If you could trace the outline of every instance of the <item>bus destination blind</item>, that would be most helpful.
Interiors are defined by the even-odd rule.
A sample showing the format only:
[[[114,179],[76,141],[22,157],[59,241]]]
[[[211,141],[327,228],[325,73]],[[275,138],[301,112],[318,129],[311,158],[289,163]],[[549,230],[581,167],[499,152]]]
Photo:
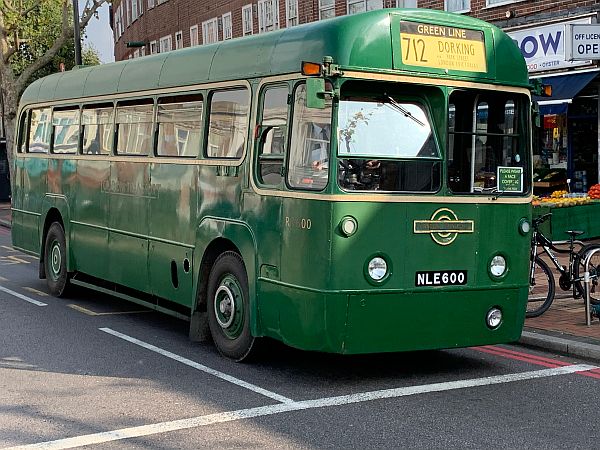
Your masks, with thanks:
[[[402,63],[407,65],[470,72],[487,72],[484,33],[480,31],[430,24],[405,21],[400,21]]]

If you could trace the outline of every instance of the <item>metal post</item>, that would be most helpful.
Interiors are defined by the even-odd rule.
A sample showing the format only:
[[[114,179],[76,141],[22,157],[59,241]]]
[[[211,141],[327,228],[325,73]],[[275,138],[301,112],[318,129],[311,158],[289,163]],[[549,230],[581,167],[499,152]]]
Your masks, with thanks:
[[[73,0],[73,10],[74,32],[75,56],[75,65],[82,65],[81,46],[81,42],[79,17],[79,13],[78,0]]]
[[[586,255],[585,262],[584,282],[585,284],[585,301],[586,321],[586,325],[589,327],[591,324],[591,318],[590,295],[590,288],[591,278],[589,272],[589,263],[592,256],[596,253],[600,251],[600,248],[591,251]],[[594,277],[598,277],[598,273],[594,273]]]

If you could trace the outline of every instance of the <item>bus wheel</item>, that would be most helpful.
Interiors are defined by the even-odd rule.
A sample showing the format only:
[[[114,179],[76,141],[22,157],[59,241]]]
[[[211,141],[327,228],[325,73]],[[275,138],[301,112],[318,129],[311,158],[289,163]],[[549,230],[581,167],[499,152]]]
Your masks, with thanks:
[[[47,284],[52,295],[59,297],[65,296],[69,285],[68,275],[66,265],[66,241],[63,227],[59,222],[53,222],[49,229],[46,237],[44,249],[44,266]]]
[[[209,319],[209,327],[214,343],[221,354],[236,361],[241,361],[249,358],[255,349],[255,339],[250,332],[250,317],[248,283],[247,275],[241,258],[236,252],[228,251],[220,255],[215,262],[209,274],[207,296],[208,302],[207,307]]]

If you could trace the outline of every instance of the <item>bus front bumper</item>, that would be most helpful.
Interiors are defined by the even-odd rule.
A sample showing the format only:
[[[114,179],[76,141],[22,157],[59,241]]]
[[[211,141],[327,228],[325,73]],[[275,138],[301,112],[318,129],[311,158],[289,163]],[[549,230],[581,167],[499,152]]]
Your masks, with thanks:
[[[266,283],[259,287],[260,335],[270,336],[299,349],[349,354],[392,352],[463,347],[513,342],[519,340],[524,322],[528,291],[527,287],[506,288],[382,293],[333,293],[308,291]],[[492,330],[486,323],[486,315],[493,307],[502,311],[502,323]]]

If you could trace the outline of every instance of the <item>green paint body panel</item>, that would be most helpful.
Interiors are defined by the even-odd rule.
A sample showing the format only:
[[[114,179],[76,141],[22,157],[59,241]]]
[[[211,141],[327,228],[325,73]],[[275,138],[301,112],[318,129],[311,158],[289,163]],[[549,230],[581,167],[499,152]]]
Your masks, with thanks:
[[[237,249],[243,259],[249,280],[251,330],[254,336],[271,336],[298,348],[341,353],[357,353],[439,348],[506,342],[518,339],[523,325],[528,284],[527,275],[529,237],[518,233],[519,220],[532,217],[529,203],[506,203],[456,196],[456,202],[446,203],[451,195],[445,184],[438,193],[425,194],[415,204],[398,194],[381,201],[362,201],[360,194],[342,192],[337,185],[334,167],[326,191],[303,196],[282,184],[267,195],[255,191],[248,179],[255,156],[250,130],[245,158],[234,165],[168,164],[153,156],[145,162],[116,158],[77,160],[16,156],[13,184],[13,245],[40,254],[45,224],[49,217],[62,217],[69,247],[68,269],[122,285],[148,295],[165,299],[192,312],[206,280],[201,265],[212,249]],[[445,154],[448,91],[442,79],[521,87],[529,85],[525,63],[513,42],[496,27],[473,18],[424,9],[416,10],[383,10],[328,20],[240,39],[53,75],[30,84],[21,100],[21,108],[37,103],[84,104],[84,97],[118,96],[130,92],[134,98],[159,89],[193,86],[190,90],[208,92],[203,83],[239,80],[249,81],[252,88],[252,111],[256,113],[257,85],[264,77],[299,73],[301,60],[320,62],[327,54],[345,70],[363,71],[367,79],[379,73],[437,78],[442,86],[414,89],[430,108],[438,143]],[[402,66],[397,33],[400,19],[483,30],[485,36],[488,73],[452,72]],[[474,233],[459,234],[451,245],[438,245],[429,234],[414,234],[414,220],[428,220],[441,207],[452,209],[459,219],[473,221]],[[468,278],[465,286],[441,287],[415,287],[416,271],[465,270]],[[368,282],[365,272],[366,263],[376,254],[387,258],[392,273],[380,284]],[[509,271],[502,279],[493,279],[488,270],[491,258],[500,252],[507,260]],[[502,308],[504,323],[494,331],[485,326],[485,313],[492,307]],[[352,216],[358,221],[358,232],[349,238],[342,235],[338,225],[344,216]],[[340,201],[341,196],[355,197],[350,201]]]
[[[298,72],[301,61],[321,62],[324,55],[332,56],[336,64],[348,69],[366,69],[373,71],[453,78],[528,87],[528,76],[526,66],[518,48],[506,34],[491,24],[471,17],[424,9],[404,10],[385,9],[351,16],[346,16],[215,44],[196,47],[88,68],[77,69],[71,73],[81,73],[77,82],[69,72],[57,74],[35,81],[25,91],[21,100],[22,105],[35,102],[74,98],[81,94],[80,85],[84,79],[83,94],[87,96],[101,95],[236,79],[243,79]],[[398,37],[400,19],[483,30],[486,44],[488,73],[450,71],[447,75],[442,69],[417,68],[403,65],[399,55],[401,47],[391,45]],[[74,84],[74,90],[59,88],[62,78]]]

